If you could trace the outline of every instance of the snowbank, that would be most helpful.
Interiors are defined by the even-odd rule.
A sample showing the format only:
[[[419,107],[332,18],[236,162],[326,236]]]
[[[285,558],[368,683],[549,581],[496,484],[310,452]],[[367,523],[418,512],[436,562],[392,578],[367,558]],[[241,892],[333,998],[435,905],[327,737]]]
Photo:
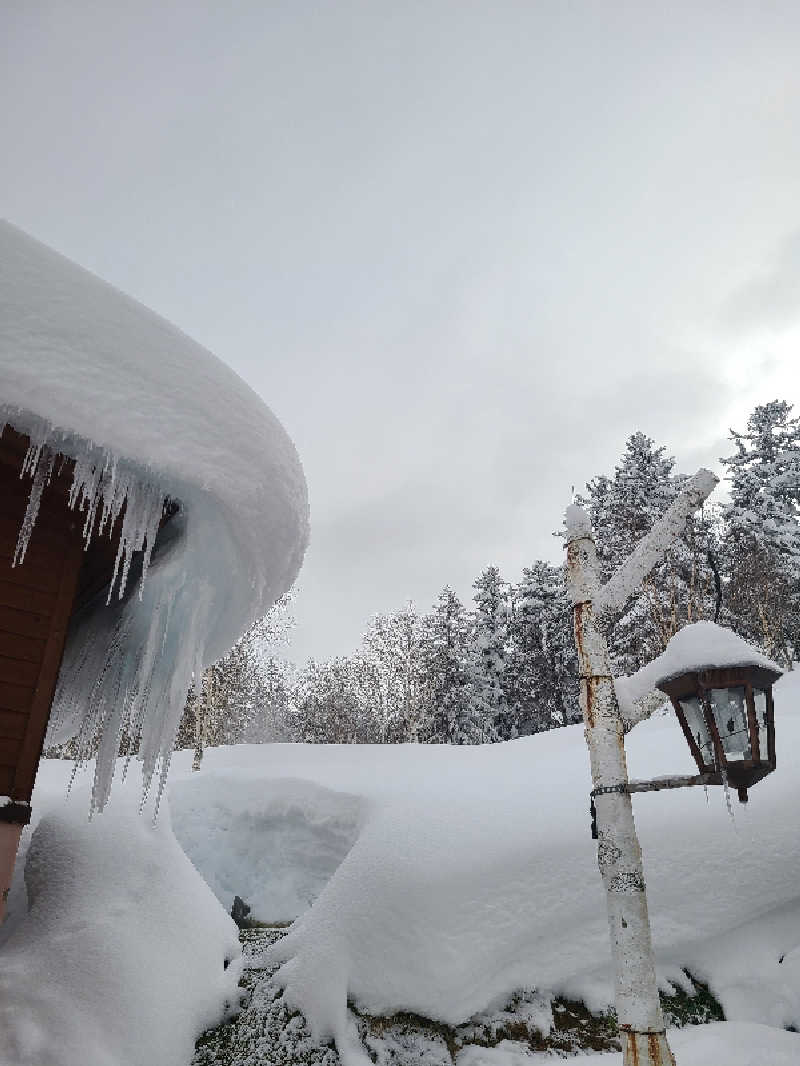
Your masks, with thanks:
[[[282,837],[274,826],[234,859],[209,844],[194,851],[208,881],[221,887],[227,870],[236,869],[237,884],[246,882],[248,861],[257,869],[270,868],[266,883],[310,884],[310,850],[302,841],[286,846],[300,825],[341,816],[342,803],[359,796],[359,827],[356,841],[310,908],[275,950],[287,996],[301,1008],[318,1034],[334,1035],[346,1058],[359,1060],[347,1032],[346,1000],[378,1015],[406,1009],[455,1024],[522,987],[533,986],[585,999],[596,1010],[613,1001],[605,904],[589,827],[589,763],[580,726],[506,744],[476,748],[267,746],[208,750],[202,772],[192,777],[175,766],[175,832],[191,852],[201,832],[203,796],[209,796],[210,842],[251,804],[257,819],[292,795]],[[679,966],[687,966],[709,983],[731,1019],[800,1026],[800,862],[795,815],[800,797],[799,675],[789,674],[775,687],[778,770],[753,789],[750,805],[728,813],[722,788],[636,796],[635,813],[643,847],[654,939],[662,979],[680,980]],[[691,772],[694,764],[672,711],[638,727],[627,740],[630,772],[635,778]],[[270,906],[270,888],[259,899],[260,908]],[[280,840],[268,857],[261,848]]]
[[[156,827],[138,812],[141,782],[118,788],[104,815],[87,823],[85,793],[64,801],[62,768],[49,764],[42,787],[37,787],[36,806],[45,811],[33,833],[23,869],[30,911],[26,911],[21,875],[15,882],[8,921],[2,928],[2,966],[0,970],[0,1060],[4,1066],[186,1066],[192,1057],[195,1040],[202,1030],[221,1021],[226,1005],[238,1003],[237,984],[241,969],[237,930],[175,841],[165,808]]]
[[[669,1031],[669,1041],[679,1066],[796,1066],[800,1058],[800,1036],[759,1025],[740,1023],[713,1023],[705,1026]],[[549,1055],[526,1055],[520,1045],[507,1041],[495,1048],[467,1047],[457,1057],[457,1066],[535,1066],[536,1062],[552,1064],[553,1060]],[[622,1066],[622,1054],[588,1054],[577,1059],[578,1066]]]
[[[125,501],[130,546],[151,550],[165,497],[178,502],[180,511],[156,542],[149,574],[140,589],[129,588],[123,601],[89,612],[70,634],[51,724],[50,742],[102,728],[106,739],[98,765],[97,807],[106,800],[120,726],[144,734],[143,755],[148,778],[159,756],[166,758],[192,673],[225,654],[245,628],[293,584],[309,537],[306,485],[297,454],[285,431],[259,398],[223,363],[151,311],[6,223],[0,224],[0,419],[31,435],[34,482],[46,474],[50,455],[60,452],[76,459],[75,482],[89,508],[99,502],[113,513]]]
[[[597,1011],[613,1001],[604,896],[590,832],[588,759],[580,726],[486,747],[266,745],[208,749],[201,772],[191,773],[191,752],[176,753],[168,790],[175,834],[227,909],[233,893],[243,895],[267,921],[305,911],[273,953],[288,1003],[299,1006],[318,1035],[334,1035],[346,1064],[365,1061],[348,1027],[347,1000],[376,1015],[409,1010],[453,1024],[506,1001],[512,991],[530,986],[584,1000]],[[675,1036],[679,1066],[799,1062],[800,1037],[778,1030],[800,1023],[800,862],[796,813],[800,799],[800,673],[789,673],[775,687],[778,770],[752,789],[750,804],[728,813],[722,788],[636,795],[633,805],[643,848],[655,948],[661,981],[685,982],[683,966],[710,985],[730,1020],[744,1025]],[[692,758],[672,711],[642,724],[627,739],[629,769],[636,778],[692,771]],[[55,923],[38,938],[35,920],[13,927],[14,967],[37,1004],[35,1017],[60,1026],[55,1006],[37,1005]],[[88,928],[74,933],[71,959],[103,957],[106,969],[118,955],[134,957],[124,979],[139,988],[141,951],[133,921],[130,941],[111,947],[89,928],[88,914],[104,913],[117,889],[103,896],[101,906],[74,902],[68,889],[66,899]],[[122,879],[149,886],[144,848],[170,830],[136,821],[133,806],[122,809],[133,854],[114,853]],[[196,1014],[184,999],[184,1045],[220,997],[217,962],[181,962],[198,974]],[[154,974],[172,952],[186,952],[188,930],[226,919],[214,903],[208,916],[180,926],[181,941],[157,943],[158,920],[148,948]],[[71,850],[82,856],[128,794],[128,785],[89,827],[64,822]],[[33,804],[48,807],[61,795],[68,765],[44,762]],[[69,968],[57,940],[51,994],[71,996]],[[162,982],[137,1017],[167,1009],[158,997],[183,996]],[[94,1002],[92,974],[78,1002]],[[18,883],[10,910],[17,923],[20,910]],[[216,960],[227,940],[212,932]],[[614,1056],[597,1059],[598,1066],[613,1066]],[[53,1066],[72,1066],[72,1059],[54,1059]],[[764,1035],[752,1022],[774,1027]],[[755,1060],[754,1047],[770,1050]],[[30,954],[31,978],[23,975]],[[121,996],[120,983],[107,996]]]

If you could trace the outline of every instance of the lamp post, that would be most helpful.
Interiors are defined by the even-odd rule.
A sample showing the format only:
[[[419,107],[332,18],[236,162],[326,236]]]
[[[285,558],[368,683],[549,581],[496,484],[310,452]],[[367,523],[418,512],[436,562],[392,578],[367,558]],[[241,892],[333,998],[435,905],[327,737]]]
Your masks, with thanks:
[[[607,584],[599,584],[596,551],[589,519],[584,510],[574,504],[567,509],[567,579],[574,617],[575,638],[580,672],[580,700],[591,767],[598,831],[598,864],[605,887],[612,952],[616,975],[615,996],[618,1021],[623,1044],[623,1066],[676,1066],[667,1041],[657,986],[640,845],[635,830],[624,746],[625,723],[616,697],[607,644],[602,625],[603,618],[620,609],[685,528],[688,518],[699,508],[719,481],[710,471],[701,469]]]

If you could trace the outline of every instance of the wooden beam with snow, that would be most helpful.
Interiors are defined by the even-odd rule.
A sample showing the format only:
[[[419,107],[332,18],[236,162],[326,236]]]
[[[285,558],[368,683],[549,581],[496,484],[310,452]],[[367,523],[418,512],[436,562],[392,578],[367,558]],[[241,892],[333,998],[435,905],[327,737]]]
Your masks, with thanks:
[[[701,468],[688,482],[680,495],[637,545],[632,553],[594,597],[594,608],[597,614],[608,614],[620,612],[627,601],[639,588],[643,580],[662,559],[670,544],[682,535],[689,517],[699,509],[720,481],[711,471]]]

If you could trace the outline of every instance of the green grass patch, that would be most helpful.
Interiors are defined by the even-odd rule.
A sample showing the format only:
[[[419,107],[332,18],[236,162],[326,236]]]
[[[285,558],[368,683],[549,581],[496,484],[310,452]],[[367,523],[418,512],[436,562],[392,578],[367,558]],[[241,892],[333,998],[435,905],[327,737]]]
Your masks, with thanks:
[[[694,992],[690,994],[681,988],[677,988],[674,994],[660,993],[661,1004],[667,1026],[682,1028],[689,1025],[705,1024],[716,1021],[724,1021],[725,1017],[721,1006],[707,985],[697,979],[685,968],[684,973],[694,988]]]

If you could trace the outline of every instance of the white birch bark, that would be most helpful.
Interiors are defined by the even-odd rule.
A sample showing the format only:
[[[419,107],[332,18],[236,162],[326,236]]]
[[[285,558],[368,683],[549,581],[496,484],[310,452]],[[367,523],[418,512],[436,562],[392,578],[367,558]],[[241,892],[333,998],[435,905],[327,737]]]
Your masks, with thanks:
[[[674,1059],[667,1042],[659,999],[652,948],[641,852],[635,828],[630,794],[612,791],[595,797],[599,835],[598,863],[605,887],[612,952],[616,972],[615,1001],[622,1040],[624,1066],[674,1066]],[[568,517],[568,583],[574,609],[575,635],[581,678],[581,701],[594,788],[627,785],[628,777],[623,741],[624,728],[616,698],[606,640],[591,603],[597,592],[596,551],[588,520],[579,508],[570,507]]]
[[[613,680],[607,644],[600,621],[601,617],[621,608],[663,556],[672,542],[682,534],[689,516],[700,507],[719,481],[711,471],[701,469],[604,587],[600,585],[597,574],[596,549],[587,512],[574,504],[567,509],[567,578],[573,609],[581,688],[580,697],[594,789],[617,789],[595,796],[598,831],[598,863],[605,887],[612,952],[616,975],[615,999],[623,1049],[623,1066],[676,1066],[666,1038],[656,979],[641,852],[635,828],[630,794],[623,789],[629,784],[623,739],[625,730],[648,715],[644,707],[629,713],[627,724],[620,711]]]

